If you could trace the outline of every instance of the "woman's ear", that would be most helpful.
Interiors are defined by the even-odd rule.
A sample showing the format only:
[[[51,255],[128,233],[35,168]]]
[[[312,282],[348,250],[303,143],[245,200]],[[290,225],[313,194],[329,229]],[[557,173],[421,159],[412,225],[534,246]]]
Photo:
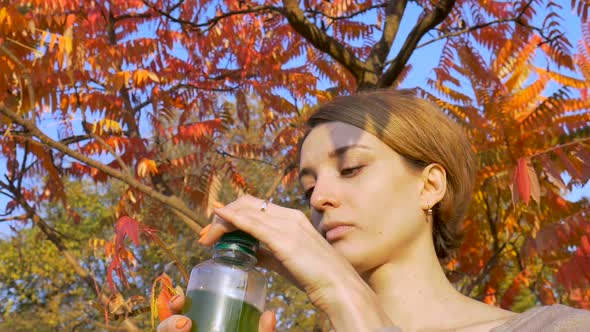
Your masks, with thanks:
[[[421,194],[422,205],[424,210],[428,210],[442,200],[446,192],[447,187],[446,174],[446,170],[439,164],[433,163],[424,168],[422,172],[423,186]]]

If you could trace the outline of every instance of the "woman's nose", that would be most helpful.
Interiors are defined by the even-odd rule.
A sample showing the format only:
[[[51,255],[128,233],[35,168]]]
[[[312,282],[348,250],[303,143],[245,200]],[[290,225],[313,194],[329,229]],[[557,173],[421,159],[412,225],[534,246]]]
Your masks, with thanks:
[[[330,207],[334,208],[340,206],[341,202],[338,195],[337,186],[333,182],[326,178],[321,179],[318,177],[316,181],[310,201],[311,206],[318,211],[322,211]]]

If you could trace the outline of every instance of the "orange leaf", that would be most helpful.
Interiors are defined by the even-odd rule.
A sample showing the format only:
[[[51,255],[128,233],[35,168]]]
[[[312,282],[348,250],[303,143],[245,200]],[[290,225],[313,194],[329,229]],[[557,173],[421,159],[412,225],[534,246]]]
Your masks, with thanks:
[[[151,316],[152,328],[156,327],[155,326],[155,320],[156,314],[161,322],[165,319],[172,315],[172,313],[168,305],[171,298],[180,292],[181,293],[183,292],[173,287],[172,279],[165,273],[163,273],[155,279],[152,285],[151,292],[151,299],[150,303],[151,311]],[[160,290],[156,298],[156,290],[159,284]]]
[[[170,300],[174,295],[170,290],[172,288],[165,288],[163,287],[160,291],[160,292],[157,299],[157,304],[158,316],[160,320],[161,321],[172,315],[172,313],[170,309],[168,304]]]

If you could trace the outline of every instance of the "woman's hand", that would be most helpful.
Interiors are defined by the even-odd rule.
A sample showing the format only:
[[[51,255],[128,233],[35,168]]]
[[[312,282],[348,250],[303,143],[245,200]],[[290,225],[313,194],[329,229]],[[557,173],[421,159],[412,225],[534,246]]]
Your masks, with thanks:
[[[191,330],[191,320],[185,316],[179,315],[185,302],[185,296],[177,295],[171,299],[169,306],[173,315],[162,321],[158,326],[157,331],[160,332],[187,332]],[[271,311],[266,311],[260,316],[258,332],[275,332],[276,322],[275,314]]]
[[[261,266],[271,269],[290,279],[301,289],[306,292],[313,304],[317,307],[325,311],[334,303],[347,299],[346,290],[347,286],[364,283],[347,260],[341,255],[325,240],[301,211],[282,207],[274,204],[268,204],[263,212],[262,208],[264,200],[247,195],[241,197],[227,206],[214,209],[215,216],[211,225],[205,229],[199,242],[204,245],[212,245],[225,233],[240,229],[250,234],[259,240],[263,246],[259,256],[259,262]]]

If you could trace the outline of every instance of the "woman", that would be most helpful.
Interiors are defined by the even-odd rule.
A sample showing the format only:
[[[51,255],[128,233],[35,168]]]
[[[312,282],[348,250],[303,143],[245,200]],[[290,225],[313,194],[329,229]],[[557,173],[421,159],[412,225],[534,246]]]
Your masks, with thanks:
[[[457,230],[469,203],[474,179],[474,162],[471,149],[459,126],[451,121],[431,103],[417,97],[410,91],[382,90],[337,98],[322,106],[308,120],[309,129],[300,146],[300,180],[311,208],[311,222],[299,211],[269,204],[258,198],[245,196],[222,208],[216,208],[214,222],[203,231],[200,244],[211,245],[226,232],[241,228],[258,239],[270,250],[260,258],[261,265],[272,269],[289,278],[306,292],[311,302],[328,316],[336,331],[513,331],[520,331],[515,327],[526,317],[476,301],[458,292],[447,279],[439,261],[458,245]],[[191,322],[181,316],[175,315],[160,323],[159,331],[189,331]],[[265,312],[260,319],[260,331],[272,331],[275,325],[273,312]],[[178,313],[184,299],[179,297],[171,301],[171,308]],[[568,309],[568,313],[581,314],[590,327],[590,320],[584,311]]]

